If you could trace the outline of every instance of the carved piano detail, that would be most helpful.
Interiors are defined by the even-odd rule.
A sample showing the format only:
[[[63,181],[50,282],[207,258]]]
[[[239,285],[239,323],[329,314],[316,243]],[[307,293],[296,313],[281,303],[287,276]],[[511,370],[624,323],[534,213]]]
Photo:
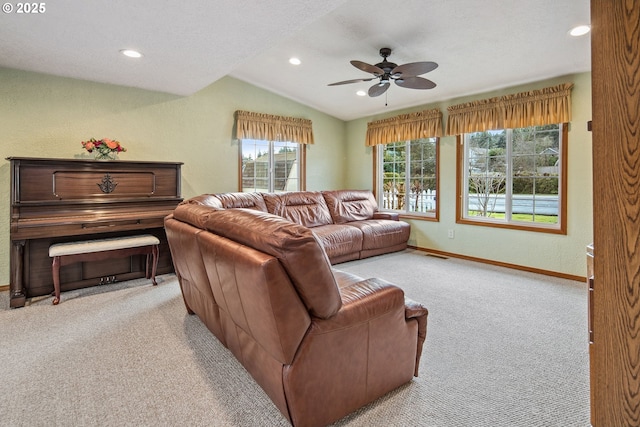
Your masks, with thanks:
[[[54,290],[48,248],[54,243],[138,234],[143,230],[145,234],[153,234],[161,240],[158,274],[170,273],[173,269],[162,221],[181,200],[181,163],[122,161],[104,162],[89,160],[47,159],[10,157],[11,166],[10,279],[10,307],[23,307],[27,298],[49,294]],[[62,291],[91,286],[115,280],[127,280],[145,276],[143,257],[134,256],[120,260],[80,263],[76,266],[68,266],[61,270],[60,278]]]
[[[97,184],[103,193],[110,193],[114,191],[118,183],[113,181],[112,177],[109,173],[105,173],[105,174],[101,182]]]

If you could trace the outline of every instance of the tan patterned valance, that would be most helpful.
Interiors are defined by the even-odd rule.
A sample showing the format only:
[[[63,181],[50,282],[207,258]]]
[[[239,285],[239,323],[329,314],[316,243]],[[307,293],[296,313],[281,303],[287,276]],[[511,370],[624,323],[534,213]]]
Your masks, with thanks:
[[[451,106],[447,108],[449,114],[447,122],[447,135],[455,135],[464,133],[477,132],[495,129],[501,129],[503,124],[502,115],[496,101],[497,97],[492,99],[481,100],[468,103]]]
[[[435,109],[400,115],[368,123],[365,145],[370,146],[423,138],[438,137],[442,136],[442,112],[438,109]]]
[[[514,128],[571,122],[571,96],[572,83],[566,83],[557,86],[477,101],[448,107],[447,135],[453,135],[497,129]]]
[[[237,121],[236,136],[239,139],[249,139],[275,141],[284,141],[305,144],[314,144],[312,125],[312,121],[308,119],[290,117],[243,111],[236,111],[236,123]]]

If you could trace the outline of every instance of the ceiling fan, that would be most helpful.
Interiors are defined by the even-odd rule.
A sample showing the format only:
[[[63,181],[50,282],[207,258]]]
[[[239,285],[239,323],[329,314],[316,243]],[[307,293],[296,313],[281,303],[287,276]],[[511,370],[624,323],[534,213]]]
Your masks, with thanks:
[[[369,88],[368,93],[369,97],[375,97],[381,95],[386,92],[390,85],[390,81],[394,81],[400,87],[415,89],[431,89],[437,86],[433,81],[418,76],[438,68],[438,64],[434,62],[416,62],[400,65],[387,61],[387,57],[391,54],[391,48],[381,48],[379,54],[383,57],[383,61],[377,64],[372,65],[356,60],[349,61],[352,65],[361,70],[373,74],[375,77],[347,80],[329,84],[328,86],[333,86],[353,83],[370,81],[376,79],[380,81]]]

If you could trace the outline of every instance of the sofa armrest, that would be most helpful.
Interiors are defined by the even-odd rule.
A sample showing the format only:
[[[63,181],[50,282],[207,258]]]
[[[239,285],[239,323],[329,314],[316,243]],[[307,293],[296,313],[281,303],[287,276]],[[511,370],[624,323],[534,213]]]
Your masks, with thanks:
[[[314,425],[327,425],[364,403],[372,401],[411,379],[415,372],[417,329],[415,319],[407,319],[404,293],[402,289],[381,279],[372,278],[358,281],[341,281],[344,285],[340,290],[342,305],[336,314],[326,319],[314,317],[308,331],[297,352],[293,363],[283,368],[284,387],[293,425],[304,424],[299,420],[312,419]]]
[[[347,327],[372,320],[393,310],[404,306],[404,292],[397,286],[378,278],[371,278],[351,284],[340,289],[342,301],[342,307],[335,315],[327,319],[315,319],[314,333],[325,333],[330,331]]]
[[[385,219],[390,220],[399,221],[399,214],[395,212],[382,212],[378,211],[374,213],[372,218],[375,219]]]
[[[418,377],[419,363],[422,352],[422,348],[426,337],[426,333],[428,310],[423,305],[405,297],[405,319],[416,319],[418,324],[418,338],[416,356],[416,360],[414,376]]]

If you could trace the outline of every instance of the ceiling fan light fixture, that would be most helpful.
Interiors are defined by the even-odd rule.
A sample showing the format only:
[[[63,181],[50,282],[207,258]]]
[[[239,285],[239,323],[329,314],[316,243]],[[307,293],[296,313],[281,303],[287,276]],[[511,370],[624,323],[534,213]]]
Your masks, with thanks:
[[[356,92],[356,96],[357,95],[362,97],[367,95],[367,92],[363,90],[359,90]]]
[[[438,67],[438,63],[427,61],[408,63],[400,65],[387,61],[387,57],[391,54],[391,48],[381,48],[380,53],[384,60],[376,65],[372,65],[358,60],[351,60],[350,63],[360,70],[373,74],[374,77],[347,80],[328,84],[328,86],[334,86],[346,84],[362,82],[378,79],[380,80],[369,88],[367,93],[371,97],[376,97],[385,93],[388,89],[392,80],[400,87],[412,89],[432,89],[437,86],[433,81],[418,76],[432,71]]]

